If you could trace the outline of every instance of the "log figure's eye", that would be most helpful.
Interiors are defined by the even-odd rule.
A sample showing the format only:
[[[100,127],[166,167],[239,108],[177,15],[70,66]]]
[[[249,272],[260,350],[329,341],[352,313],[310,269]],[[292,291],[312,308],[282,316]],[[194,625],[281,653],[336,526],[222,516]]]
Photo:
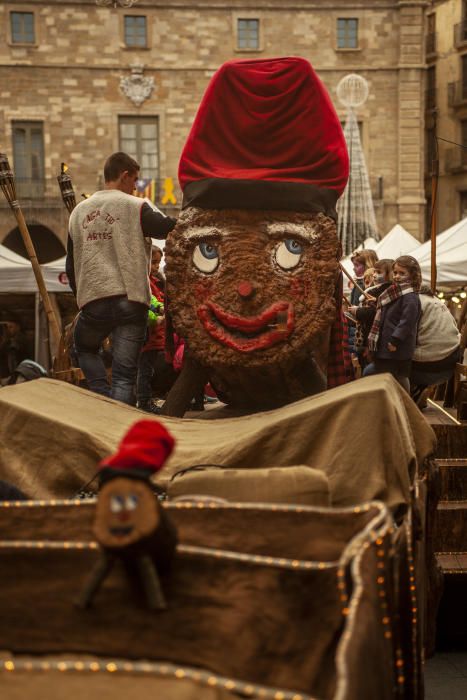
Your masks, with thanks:
[[[202,272],[209,274],[215,271],[219,263],[219,255],[217,247],[214,243],[206,242],[202,242],[195,247],[193,254],[193,262],[195,267]]]
[[[277,263],[282,269],[287,270],[295,268],[300,261],[303,251],[303,245],[296,239],[289,238],[282,241],[277,247],[275,251],[275,259]]]

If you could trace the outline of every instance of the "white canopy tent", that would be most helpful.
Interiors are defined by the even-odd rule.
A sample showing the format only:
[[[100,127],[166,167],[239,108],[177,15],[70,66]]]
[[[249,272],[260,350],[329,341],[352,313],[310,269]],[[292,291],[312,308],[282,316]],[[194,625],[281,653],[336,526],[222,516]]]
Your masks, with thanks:
[[[363,244],[363,249],[370,249],[375,250],[379,244],[377,240],[376,239],[372,237],[367,237],[369,238],[366,238]]]
[[[0,244],[0,293],[37,293],[37,285],[31,263],[27,260]],[[41,266],[46,287],[49,292],[71,292],[65,272],[65,257],[58,260],[45,264]]]
[[[467,217],[437,236],[436,243],[437,275],[437,286],[453,286],[457,287],[467,285]],[[419,263],[422,271],[422,278],[425,283],[430,283],[431,275],[431,241],[427,241],[412,253]]]
[[[26,259],[0,244],[0,295],[30,295],[34,297],[34,359],[47,367],[49,366],[49,335],[45,313],[41,312],[39,293],[31,263]],[[46,288],[51,295],[51,303],[56,309],[57,314],[60,315],[57,303],[54,298],[54,293],[70,293],[71,291],[65,271],[65,257],[41,266]],[[11,301],[8,305],[12,311],[11,305]]]
[[[403,255],[412,254],[414,250],[420,246],[420,242],[408,232],[400,225],[396,224],[377,245],[375,249],[379,259],[395,259]]]

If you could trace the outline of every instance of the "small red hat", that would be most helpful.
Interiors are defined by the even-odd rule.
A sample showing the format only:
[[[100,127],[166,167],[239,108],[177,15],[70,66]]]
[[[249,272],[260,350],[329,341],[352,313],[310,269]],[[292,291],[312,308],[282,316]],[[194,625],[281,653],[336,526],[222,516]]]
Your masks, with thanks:
[[[320,211],[335,216],[335,203],[347,184],[349,165],[346,144],[341,125],[326,89],[308,61],[297,57],[228,61],[216,72],[207,88],[181,156],[179,167],[179,182],[184,194],[183,205],[216,208],[286,209],[298,211]]]
[[[124,473],[127,477],[133,475],[137,478],[147,478],[153,473],[161,469],[174,448],[175,440],[162,424],[156,421],[146,420],[140,420],[132,426],[122,439],[116,452],[99,463],[102,470],[101,475],[106,478]]]

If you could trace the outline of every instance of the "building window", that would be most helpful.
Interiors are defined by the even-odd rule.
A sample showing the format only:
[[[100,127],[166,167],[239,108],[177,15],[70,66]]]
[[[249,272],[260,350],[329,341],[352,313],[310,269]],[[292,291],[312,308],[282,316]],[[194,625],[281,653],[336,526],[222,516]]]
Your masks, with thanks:
[[[436,14],[434,13],[427,16],[427,34],[425,38],[425,42],[426,54],[429,55],[436,53]]]
[[[461,122],[461,143],[463,148],[456,147],[456,151],[457,151],[461,160],[461,164],[464,169],[467,167],[467,119],[463,119]]]
[[[462,191],[459,193],[460,201],[460,219],[463,219],[467,217],[467,191]]]
[[[460,121],[461,126],[461,143],[466,149],[467,147],[467,119],[464,119]]]
[[[30,12],[10,12],[11,28],[11,39],[12,43],[31,44],[35,44],[34,18],[34,14]]]
[[[436,108],[436,66],[430,66],[427,71],[426,94],[425,105],[427,110],[432,110]]]
[[[361,144],[363,144],[363,122],[361,121],[357,121],[358,128],[360,140]],[[346,121],[341,120],[340,123],[343,130],[344,131],[345,131]]]
[[[433,162],[436,157],[436,133],[434,127],[426,128],[425,135],[425,174],[431,175],[433,171]]]
[[[259,19],[237,19],[237,49],[248,49],[259,50],[260,46],[259,41]]]
[[[466,101],[467,97],[467,53],[462,56],[462,70],[461,93],[461,99]]]
[[[146,16],[136,15],[137,16],[129,15],[124,16],[124,42],[127,47],[147,47],[147,25]]]
[[[43,126],[42,122],[23,122],[15,121],[12,125],[13,157],[15,175],[18,189],[18,196],[36,198],[42,196],[44,191],[44,149]]]
[[[337,49],[354,49],[358,48],[358,18],[339,18],[337,21]]]
[[[137,160],[140,165],[140,177],[158,180],[159,176],[159,126],[157,117],[120,117],[119,122],[119,132],[120,150],[125,152]]]

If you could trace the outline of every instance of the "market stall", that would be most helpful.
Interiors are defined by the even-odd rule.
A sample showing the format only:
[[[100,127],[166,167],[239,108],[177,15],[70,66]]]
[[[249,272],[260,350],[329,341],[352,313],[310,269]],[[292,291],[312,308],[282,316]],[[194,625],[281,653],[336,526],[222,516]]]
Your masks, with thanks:
[[[0,318],[6,321],[10,315],[20,318],[23,330],[28,339],[34,359],[48,369],[50,365],[49,332],[46,316],[43,311],[32,266],[29,261],[0,244]],[[57,316],[63,323],[67,323],[73,317],[76,312],[75,302],[68,281],[65,270],[65,257],[41,266],[47,290],[49,292],[52,305],[56,308]]]

